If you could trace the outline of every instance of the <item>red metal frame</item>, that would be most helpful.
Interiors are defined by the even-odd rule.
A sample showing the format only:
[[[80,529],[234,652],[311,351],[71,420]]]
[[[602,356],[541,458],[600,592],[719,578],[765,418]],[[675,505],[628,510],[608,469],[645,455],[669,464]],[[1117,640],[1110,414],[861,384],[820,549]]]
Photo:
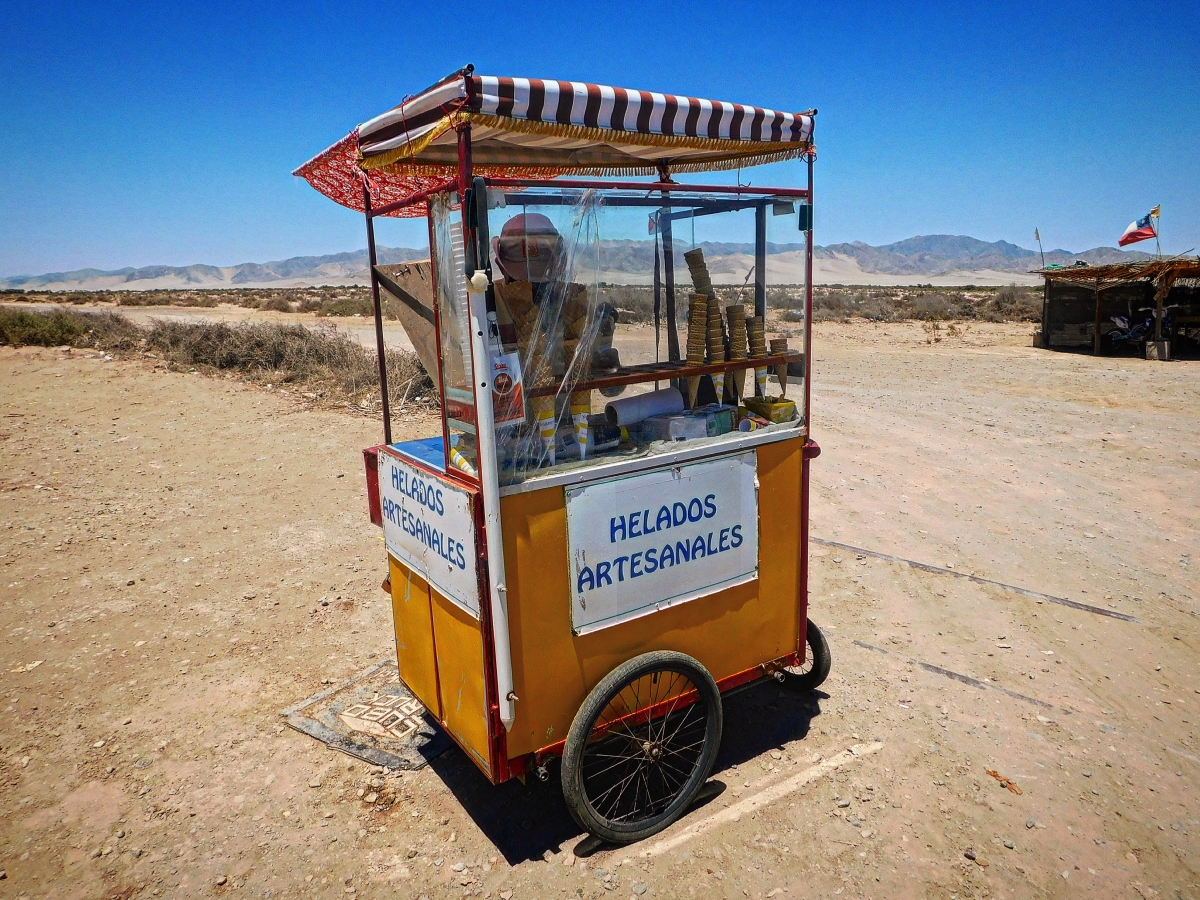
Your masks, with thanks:
[[[404,199],[386,204],[375,209],[368,208],[366,215],[370,218],[384,216],[396,211],[424,202],[434,195],[455,188],[457,184],[457,179],[450,179],[432,187],[418,192]]]
[[[599,179],[544,179],[497,177],[487,177],[487,184],[502,187],[535,187],[628,190],[650,193],[655,191],[684,193],[691,192],[739,194],[804,198],[810,198],[809,189],[789,188],[758,188],[747,186],[713,185],[692,184],[680,182],[647,182],[615,181]]]
[[[383,526],[378,468],[378,457],[381,446],[376,446],[363,450],[368,499],[368,508],[370,521],[379,527]]]

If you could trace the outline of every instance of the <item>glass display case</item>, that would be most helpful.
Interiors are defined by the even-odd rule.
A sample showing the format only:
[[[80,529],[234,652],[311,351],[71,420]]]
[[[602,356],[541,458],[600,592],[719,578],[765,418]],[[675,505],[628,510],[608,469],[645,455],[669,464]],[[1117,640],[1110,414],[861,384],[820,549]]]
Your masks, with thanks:
[[[805,428],[804,348],[805,244],[810,206],[794,198],[771,193],[723,194],[683,188],[673,192],[489,185],[481,178],[486,195],[466,207],[480,212],[474,239],[487,251],[478,268],[488,272],[486,346],[499,481],[505,487],[570,472],[574,481],[592,467],[716,445],[746,446]],[[461,197],[449,192],[430,199],[434,258],[437,262],[446,439],[453,467],[473,478],[477,464],[476,422],[470,389],[471,359]]]

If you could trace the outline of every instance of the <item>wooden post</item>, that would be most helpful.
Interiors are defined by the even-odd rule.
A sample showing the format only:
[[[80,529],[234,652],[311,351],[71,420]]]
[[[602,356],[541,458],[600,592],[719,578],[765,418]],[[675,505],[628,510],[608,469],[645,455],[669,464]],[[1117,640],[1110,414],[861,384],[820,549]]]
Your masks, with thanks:
[[[1100,355],[1101,337],[1100,333],[1101,323],[1101,292],[1099,279],[1097,279],[1095,288],[1096,296],[1095,316],[1094,339],[1093,355]]]
[[[1042,321],[1042,349],[1050,349],[1049,324],[1049,309],[1051,293],[1051,282],[1048,277],[1044,279],[1044,291]]]

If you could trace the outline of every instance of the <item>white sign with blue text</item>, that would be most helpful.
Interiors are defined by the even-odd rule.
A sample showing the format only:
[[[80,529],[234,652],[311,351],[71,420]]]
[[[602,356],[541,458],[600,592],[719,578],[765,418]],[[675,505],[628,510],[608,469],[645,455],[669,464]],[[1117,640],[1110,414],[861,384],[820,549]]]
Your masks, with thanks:
[[[438,479],[388,453],[380,452],[379,457],[379,480],[385,544],[392,555],[423,578],[434,588],[475,617],[479,617],[479,592],[475,554],[475,532],[470,493]]]
[[[566,491],[573,631],[581,635],[673,606],[758,578],[758,519],[756,453],[751,452],[593,483]]]

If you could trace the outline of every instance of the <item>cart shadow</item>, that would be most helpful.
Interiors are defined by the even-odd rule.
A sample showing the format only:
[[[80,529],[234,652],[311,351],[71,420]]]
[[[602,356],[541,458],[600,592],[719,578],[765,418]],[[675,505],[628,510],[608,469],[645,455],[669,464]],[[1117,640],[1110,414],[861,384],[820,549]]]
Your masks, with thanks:
[[[583,833],[570,815],[562,796],[559,767],[553,764],[546,783],[531,777],[523,784],[516,779],[497,786],[490,783],[456,746],[431,762],[430,766],[470,817],[510,865],[544,858],[547,851],[557,854],[574,844],[574,853],[584,857],[608,846],[589,838],[575,842]],[[785,689],[773,682],[763,682],[724,696],[724,736],[711,779],[688,814],[717,798],[726,789],[724,773],[789,742],[802,739],[809,733],[812,720],[820,714],[819,701],[829,696],[821,692],[802,694]]]

